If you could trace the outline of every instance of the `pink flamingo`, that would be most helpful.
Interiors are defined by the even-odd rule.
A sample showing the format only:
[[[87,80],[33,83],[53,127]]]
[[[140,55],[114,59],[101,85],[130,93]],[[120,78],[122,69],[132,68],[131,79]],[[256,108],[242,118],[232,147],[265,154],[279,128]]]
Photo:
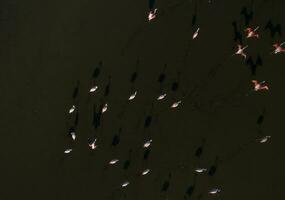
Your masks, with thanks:
[[[268,84],[264,81],[260,82],[259,82],[256,80],[252,80],[252,82],[254,85],[254,91],[265,90],[269,90]]]
[[[249,46],[247,45],[244,47],[240,46],[242,45],[237,45],[238,49],[233,55],[240,55],[244,57],[245,60],[247,56],[246,55],[244,52],[244,50]]]
[[[148,20],[150,21],[156,18],[157,10],[157,9],[152,10],[154,11],[151,10],[148,15]]]
[[[249,38],[253,38],[251,37],[255,38],[253,37],[258,38],[259,38],[259,34],[255,32],[259,29],[259,26],[254,29],[250,28],[250,27],[246,29],[245,29],[247,36],[245,37]]]
[[[285,42],[281,43],[282,44],[277,43],[273,44],[274,49],[275,48],[273,52],[275,54],[283,52],[285,52],[285,48],[284,48],[281,46],[285,44]]]

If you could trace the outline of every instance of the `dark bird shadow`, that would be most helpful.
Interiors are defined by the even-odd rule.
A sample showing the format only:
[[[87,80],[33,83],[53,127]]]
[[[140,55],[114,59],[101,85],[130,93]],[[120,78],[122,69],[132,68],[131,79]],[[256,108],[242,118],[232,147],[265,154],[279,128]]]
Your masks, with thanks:
[[[252,56],[249,56],[247,60],[246,61],[246,65],[248,65],[250,67],[251,71],[251,75],[254,76],[256,75],[256,71],[258,66],[262,66],[263,63],[261,58],[258,54],[256,61],[255,62],[253,61]]]
[[[156,0],[149,0],[149,9],[152,10],[154,9],[155,1]]]
[[[136,81],[138,74],[138,72],[136,71],[131,75],[130,82],[133,83]]]
[[[192,195],[194,191],[195,187],[194,185],[190,185],[187,189],[186,191],[186,195],[190,198]]]
[[[158,82],[161,84],[163,84],[164,80],[165,82],[166,76],[165,71],[167,67],[167,64],[165,64],[163,68],[163,70],[160,74],[158,78]]]
[[[262,114],[258,117],[257,122],[258,123],[256,124],[261,125],[264,119],[264,115]]]
[[[253,12],[251,8],[248,12],[248,9],[245,7],[243,7],[240,13],[244,18],[245,22],[245,26],[248,26],[251,21],[252,21],[253,17]]]
[[[123,168],[125,170],[127,170],[129,168],[130,164],[130,160],[126,160],[124,163]]]
[[[173,81],[171,88],[173,92],[174,90],[174,92],[178,90],[179,84],[176,80],[174,83]]]
[[[219,157],[216,157],[215,162],[209,169],[208,174],[210,176],[214,176],[217,170],[218,158]]]
[[[93,125],[95,129],[99,128],[100,126],[101,118],[101,114],[100,110],[97,114],[96,110],[96,106],[94,104],[93,109]]]
[[[171,89],[174,93],[175,92],[177,91],[179,87],[180,77],[180,72],[178,72],[178,76],[177,80],[172,83]]]
[[[264,108],[261,114],[260,114],[257,120],[257,125],[259,126],[263,123],[264,119],[264,116],[266,111]]]
[[[149,128],[152,123],[153,118],[152,114],[153,115],[154,104],[152,102],[151,107],[149,113],[151,114],[148,114],[145,118],[144,125],[144,129],[145,129]]]
[[[280,36],[282,35],[281,28],[281,24],[273,24],[272,20],[270,19],[267,23],[265,27],[265,30],[269,30],[270,32],[270,34],[272,38],[278,33],[279,37]]]
[[[114,135],[112,142],[112,146],[117,146],[120,142],[120,137],[122,129],[123,128],[119,128],[119,133]]]
[[[204,138],[202,141],[202,145],[197,148],[195,152],[195,156],[198,158],[200,158],[203,152],[204,146],[206,140]]]
[[[143,159],[146,160],[148,159],[150,153],[150,149],[146,149],[143,156]]]
[[[200,158],[203,152],[203,146],[201,146],[197,148],[195,152],[195,156],[199,158]]]
[[[128,169],[131,163],[131,159],[132,149],[130,149],[129,152],[129,158],[125,161],[123,165],[123,169],[126,170]]]
[[[261,59],[260,55],[258,55],[256,61],[256,65],[262,66],[263,64],[262,57]]]
[[[73,91],[72,98],[75,99],[78,95],[80,82],[78,79],[76,86]]]
[[[144,128],[149,128],[151,124],[152,120],[152,116],[148,115],[145,119]]]
[[[75,128],[76,126],[77,128],[79,121],[79,112],[77,110],[74,123]]]
[[[192,16],[192,24],[191,24],[193,28],[197,23],[197,0],[195,3],[194,10],[194,14]]]
[[[101,72],[101,69],[103,64],[102,60],[101,62],[100,60],[98,65],[94,70],[92,75],[93,79],[97,79],[99,76]]]
[[[196,25],[197,21],[197,16],[195,12],[192,17],[192,27],[194,27]]]
[[[214,165],[212,165],[209,170],[208,173],[209,176],[214,176],[215,172],[216,174],[217,167]]]
[[[137,79],[138,75],[139,61],[140,60],[137,60],[136,65],[136,71],[132,74],[130,78],[130,82],[133,84]]]
[[[169,180],[166,180],[163,184],[161,190],[161,192],[166,192],[169,188],[170,184]]]
[[[105,97],[109,95],[110,93],[111,77],[112,76],[109,76],[108,81],[108,83],[105,88],[104,95]]]
[[[238,29],[236,21],[234,21],[233,20],[232,25],[234,29],[234,40],[235,42],[239,42],[239,44],[242,44],[242,35],[240,31]]]

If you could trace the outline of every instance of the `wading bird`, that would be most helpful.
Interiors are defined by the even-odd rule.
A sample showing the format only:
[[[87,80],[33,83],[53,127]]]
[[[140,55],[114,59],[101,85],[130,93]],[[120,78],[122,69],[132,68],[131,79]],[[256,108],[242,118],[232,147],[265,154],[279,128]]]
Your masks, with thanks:
[[[91,149],[94,150],[96,148],[97,148],[96,142],[97,138],[96,140],[95,138],[93,142],[88,144]]]
[[[198,36],[200,28],[198,28],[193,35],[192,39],[194,39]]]
[[[76,135],[74,131],[70,132],[70,134],[73,140],[77,139],[76,138]]]
[[[255,32],[259,29],[259,26],[254,29],[250,28],[245,29],[246,34],[247,34],[246,38],[255,38],[253,37],[258,38],[259,38],[259,34]]]
[[[254,85],[254,91],[265,90],[269,90],[268,84],[264,81],[259,82],[256,80],[252,80],[252,82]]]
[[[63,152],[67,154],[71,152],[73,150],[71,149],[67,149]]]
[[[166,93],[162,94],[157,98],[157,100],[161,100],[165,98],[166,97]]]
[[[95,92],[98,88],[98,86],[94,86],[88,91],[91,93]]]
[[[74,106],[76,105],[72,105],[72,106],[69,110],[69,114],[73,113],[74,112],[76,107]]]
[[[135,91],[129,98],[128,100],[130,101],[134,99],[136,97],[137,91]]]
[[[183,101],[176,101],[178,102],[174,102],[171,106],[171,108],[175,108],[179,106],[179,104]]]
[[[102,109],[102,113],[106,112],[108,108],[108,104],[106,102],[104,106]]]
[[[155,10],[151,10],[148,15],[148,20],[150,21],[156,18],[157,10],[158,9],[153,9]]]
[[[196,167],[195,172],[200,173],[206,172],[208,170],[205,168],[197,168]]]
[[[221,192],[221,190],[217,188],[213,188],[215,189],[211,189],[209,192],[209,194],[216,194],[220,192]]]
[[[115,164],[120,160],[117,159],[113,159],[108,163],[112,165]]]
[[[121,186],[121,187],[125,187],[130,184],[128,181],[126,181],[122,183]]]
[[[281,46],[285,44],[285,42],[282,43],[281,44],[277,43],[273,44],[274,49],[275,48],[273,52],[274,54],[283,53],[281,52],[285,53],[285,48],[284,48]]]
[[[240,55],[244,57],[245,60],[247,56],[246,55],[244,52],[244,50],[249,46],[247,45],[244,47],[240,46],[242,45],[237,45],[238,49],[233,55]]]
[[[263,138],[259,139],[260,144],[261,143],[264,143],[268,141],[270,137],[271,139],[271,136],[270,136],[264,136]]]
[[[143,146],[144,148],[148,148],[151,144],[152,143],[152,139],[151,139],[147,141],[146,141]]]
[[[150,171],[150,169],[145,169],[142,173],[142,175],[145,175],[149,173]]]

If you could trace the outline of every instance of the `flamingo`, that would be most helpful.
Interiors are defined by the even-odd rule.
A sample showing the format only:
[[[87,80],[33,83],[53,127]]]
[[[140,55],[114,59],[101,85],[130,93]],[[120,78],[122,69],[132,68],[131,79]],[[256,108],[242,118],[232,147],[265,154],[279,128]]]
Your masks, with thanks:
[[[274,49],[275,48],[273,52],[274,54],[283,53],[281,52],[285,53],[285,48],[284,48],[281,46],[285,44],[285,42],[282,43],[281,44],[277,43],[273,44]]]
[[[156,18],[157,10],[157,9],[152,10],[154,11],[151,10],[148,15],[148,20],[150,21]]]
[[[106,112],[108,108],[108,104],[106,102],[102,109],[102,113]]]
[[[213,188],[215,189],[211,189],[209,192],[209,194],[213,194],[213,195],[218,193],[222,191],[221,190],[217,188]]]
[[[148,148],[151,144],[152,143],[152,139],[151,139],[147,141],[146,141],[143,146],[144,148]]]
[[[237,45],[238,49],[233,55],[240,55],[244,57],[245,60],[247,56],[244,52],[244,50],[249,46],[247,45],[244,47],[240,46],[242,45]]]
[[[171,108],[175,108],[179,106],[179,104],[183,101],[176,101],[178,102],[174,102],[171,106]]]
[[[264,81],[260,82],[259,82],[256,80],[252,80],[252,82],[254,85],[254,91],[265,90],[269,90],[268,84]]]
[[[71,105],[73,106],[69,109],[69,114],[73,113],[74,112],[76,108],[75,105]]]
[[[149,173],[150,171],[150,169],[145,169],[142,173],[142,175],[145,175]]]
[[[108,163],[112,165],[115,164],[120,160],[117,159],[113,159]]]
[[[129,98],[128,100],[130,101],[134,99],[136,97],[137,91],[135,91]]]
[[[193,35],[192,39],[194,39],[198,36],[200,28],[198,28]]]
[[[92,143],[88,144],[91,149],[94,150],[96,147],[97,149],[97,147],[96,143],[97,139],[94,139],[94,141]]]
[[[94,86],[88,91],[91,93],[95,92],[98,88],[98,86]]]
[[[245,29],[246,34],[247,34],[246,38],[255,38],[253,37],[258,38],[259,38],[259,34],[255,32],[259,29],[259,26],[258,26],[254,29],[253,29],[249,27],[250,28]]]
[[[72,150],[73,149],[67,149],[63,152],[66,154],[70,153]]]

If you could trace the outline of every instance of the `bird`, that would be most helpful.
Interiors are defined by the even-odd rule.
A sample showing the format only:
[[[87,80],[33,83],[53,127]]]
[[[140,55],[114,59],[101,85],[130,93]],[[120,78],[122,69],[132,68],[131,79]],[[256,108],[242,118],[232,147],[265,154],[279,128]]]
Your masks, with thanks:
[[[260,144],[261,143],[264,143],[268,141],[270,137],[271,139],[271,136],[270,136],[264,136],[263,138],[259,139]]]
[[[137,91],[135,91],[129,98],[128,100],[130,101],[134,99],[136,97]]]
[[[221,190],[217,188],[213,188],[215,189],[211,189],[209,192],[209,194],[213,194],[213,195],[218,193],[222,191]]]
[[[240,46],[242,45],[237,45],[238,49],[233,55],[240,55],[244,57],[245,60],[247,56],[244,52],[244,50],[249,46],[247,45],[244,47]]]
[[[63,152],[66,154],[70,153],[72,150],[73,149],[67,149]]]
[[[76,108],[75,105],[71,105],[73,106],[69,109],[69,114],[73,113],[74,112]]]
[[[259,82],[256,80],[252,80],[252,82],[254,85],[254,91],[265,90],[269,90],[269,88],[268,84],[264,81]]]
[[[192,39],[194,39],[198,36],[200,28],[198,28],[194,33]]]
[[[106,112],[108,108],[108,104],[106,102],[102,109],[102,113]]]
[[[145,148],[148,148],[151,144],[152,143],[152,139],[151,139],[147,141],[143,144],[144,149]]]
[[[73,140],[75,140],[76,139],[76,135],[74,131],[71,131],[70,134]]]
[[[255,32],[259,29],[259,26],[258,26],[254,29],[253,29],[249,27],[250,28],[245,29],[246,34],[247,34],[246,38],[255,38],[253,37],[258,38],[259,38],[259,34]]]
[[[273,52],[274,54],[283,53],[281,52],[285,53],[285,48],[284,48],[281,46],[285,44],[285,42],[282,43],[281,44],[277,43],[273,44],[274,49],[275,48]]]
[[[115,164],[120,160],[117,159],[113,159],[108,163],[112,165]]]
[[[197,168],[196,167],[195,172],[200,173],[206,172],[208,170],[205,168]]]
[[[124,182],[121,184],[121,187],[125,187],[129,185],[131,183],[127,181]]]
[[[94,86],[88,91],[91,93],[95,92],[98,88],[98,86]]]
[[[158,9],[153,9],[155,10],[151,10],[148,15],[148,21],[150,21],[156,18],[157,10]]]
[[[176,101],[178,102],[174,102],[171,106],[171,108],[175,108],[179,106],[179,104],[183,101]]]
[[[167,94],[165,93],[163,94],[162,94],[159,96],[158,96],[157,100],[161,100],[165,98]]]
[[[96,139],[95,138],[93,142],[88,144],[91,149],[94,150],[96,147],[97,149],[96,141],[98,140]]]
[[[150,169],[145,169],[142,173],[142,175],[145,175],[149,173],[150,171]]]

